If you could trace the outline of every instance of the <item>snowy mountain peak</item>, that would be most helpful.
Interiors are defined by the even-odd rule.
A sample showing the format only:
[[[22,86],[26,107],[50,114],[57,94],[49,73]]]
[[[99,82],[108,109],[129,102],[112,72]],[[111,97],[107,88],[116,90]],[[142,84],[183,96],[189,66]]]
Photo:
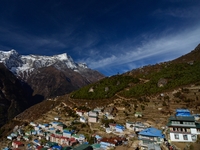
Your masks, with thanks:
[[[60,60],[66,60],[71,59],[73,61],[71,57],[66,54],[68,53],[65,53],[61,54],[52,56]]]
[[[78,66],[82,68],[88,68],[86,64],[84,63],[78,63]]]
[[[2,61],[11,57],[17,57],[20,55],[13,49],[9,51],[0,51],[0,60],[2,63]]]
[[[78,72],[80,71],[78,70],[86,69],[87,67],[87,65],[83,63],[75,63],[71,57],[65,53],[57,55],[49,56],[31,55],[19,55],[16,50],[11,50],[9,51],[0,51],[0,62],[5,64],[6,67],[15,74],[25,79],[28,75],[29,75],[36,69],[44,67],[53,66],[61,70],[65,68],[69,68],[77,71]],[[26,73],[26,77],[25,76]]]

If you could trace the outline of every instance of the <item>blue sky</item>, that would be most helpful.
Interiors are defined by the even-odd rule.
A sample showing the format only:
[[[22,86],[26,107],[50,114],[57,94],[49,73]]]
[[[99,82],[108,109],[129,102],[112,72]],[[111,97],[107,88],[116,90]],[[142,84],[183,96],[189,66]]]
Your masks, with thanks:
[[[3,0],[0,4],[0,50],[7,50],[14,49],[23,55],[31,54],[40,55],[53,55],[66,53],[72,57],[75,62],[85,62],[91,68],[97,70],[107,76],[125,72],[145,65],[171,60],[187,53],[194,49],[200,42],[200,0],[108,0],[20,0]]]

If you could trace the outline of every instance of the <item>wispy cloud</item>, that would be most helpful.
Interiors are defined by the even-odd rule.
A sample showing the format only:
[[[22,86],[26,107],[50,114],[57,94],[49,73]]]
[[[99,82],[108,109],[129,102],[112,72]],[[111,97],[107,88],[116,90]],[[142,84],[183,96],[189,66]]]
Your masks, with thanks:
[[[110,47],[115,47],[115,49],[110,51],[115,51],[115,54],[113,54],[109,56],[104,56],[104,58],[96,57],[95,58],[91,57],[84,60],[89,66],[90,67],[94,69],[99,69],[114,66],[118,66],[126,64],[129,64],[128,68],[132,67],[136,67],[138,65],[130,65],[131,63],[135,63],[138,61],[144,61],[144,65],[146,63],[144,59],[150,59],[156,56],[156,57],[162,59],[159,61],[165,61],[173,59],[179,56],[187,53],[196,47],[199,42],[200,44],[200,26],[195,27],[197,28],[191,28],[187,30],[181,32],[168,35],[162,35],[162,37],[159,36],[152,38],[148,40],[146,39],[141,45],[137,46],[132,45],[132,44],[129,39],[129,43],[127,45],[127,41],[124,41],[117,46],[112,46]],[[155,63],[153,60],[151,61]]]
[[[196,6],[192,5],[194,6],[190,6],[188,5],[187,7],[183,8],[184,7],[178,8],[180,7],[174,7],[176,8],[171,7],[163,9],[158,9],[153,12],[153,15],[157,15],[161,17],[163,17],[163,15],[165,16],[169,16],[179,18],[198,18],[199,15],[197,14],[200,14],[199,3],[198,5],[198,2]]]
[[[12,43],[8,45],[13,45],[12,49],[13,48],[18,47],[22,47],[22,48],[27,50],[27,53],[34,52],[40,52],[41,54],[41,51],[37,51],[40,49],[44,47],[46,48],[44,49],[61,48],[67,48],[67,44],[63,42],[63,41],[53,37],[37,36],[32,34],[28,34],[23,31],[16,32],[19,30],[14,30],[13,32],[13,28],[6,28],[1,27],[0,30],[0,34],[2,35],[1,39],[1,43],[4,43],[4,38],[5,40],[5,41],[10,43]],[[3,47],[1,48],[6,47],[5,44],[1,46]],[[10,48],[12,47],[7,47]]]

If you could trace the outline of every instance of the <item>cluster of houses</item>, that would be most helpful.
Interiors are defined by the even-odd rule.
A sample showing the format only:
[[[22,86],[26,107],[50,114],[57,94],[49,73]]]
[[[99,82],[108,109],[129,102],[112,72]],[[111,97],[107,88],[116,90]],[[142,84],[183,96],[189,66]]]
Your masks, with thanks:
[[[33,128],[25,132],[23,129],[24,128],[16,128],[15,126],[15,132],[11,133],[8,137],[7,135],[7,139],[12,140],[12,147],[15,148],[23,147],[26,145],[24,145],[22,141],[26,141],[27,144],[28,142],[32,143],[33,144],[28,144],[25,146],[27,147],[31,146],[29,145],[34,145],[34,148],[40,147],[44,145],[47,147],[45,148],[50,148],[49,144],[51,147],[60,145],[61,147],[72,146],[73,146],[77,144],[82,144],[87,143],[85,136],[82,134],[75,134],[75,131],[73,130],[67,129],[67,126],[61,122],[54,121],[47,124],[37,124],[33,122],[30,123],[30,125]],[[44,143],[40,142],[43,140],[43,141],[47,141],[46,143],[42,142]]]
[[[88,111],[79,110],[75,110],[76,113],[79,117],[80,115],[80,122],[85,123],[90,122],[95,123],[99,122],[98,121],[99,112],[94,110],[92,111],[86,112]],[[101,110],[100,111],[101,113]]]
[[[94,139],[94,143],[93,145],[89,145],[86,138],[83,134],[76,134],[76,132],[77,131],[68,129],[66,125],[61,122],[55,121],[53,121],[47,124],[37,124],[33,122],[30,122],[31,129],[25,132],[22,127],[15,126],[14,131],[14,132],[7,136],[7,140],[8,139],[12,141],[12,148],[15,149],[24,149],[24,148],[37,150],[42,149],[46,149],[50,150],[55,149],[61,150],[64,149],[81,150],[86,149],[91,150],[89,149],[96,150],[101,150],[105,149],[109,147],[112,147],[120,145],[127,140],[124,138],[116,137],[108,138],[104,138],[98,135],[95,135]],[[7,150],[10,148],[5,148],[5,150]],[[41,142],[42,140],[46,142]]]
[[[90,145],[86,138],[83,134],[76,134],[76,131],[68,129],[66,125],[59,121],[59,117],[56,121],[53,121],[47,124],[37,124],[33,122],[30,123],[31,129],[25,132],[22,127],[17,126],[12,130],[15,131],[6,137],[12,141],[12,148],[29,147],[34,146],[34,149],[70,149],[74,149],[97,150],[103,150],[120,145],[128,143],[127,136],[128,133],[132,133],[134,132],[139,141],[139,146],[145,149],[155,149],[159,150],[162,143],[167,139],[174,142],[195,142],[197,139],[197,135],[200,134],[200,124],[197,119],[199,119],[197,115],[191,115],[189,110],[185,109],[177,109],[175,115],[170,117],[167,125],[166,126],[168,132],[168,136],[164,135],[162,130],[157,129],[149,126],[141,122],[133,122],[127,121],[125,125],[116,124],[110,123],[108,128],[105,128],[106,133],[117,133],[121,136],[112,137],[108,138],[102,137],[98,135],[93,135],[94,140],[94,144]],[[111,108],[105,112],[102,112],[101,109],[95,109],[87,113],[83,111],[75,111],[81,117],[79,118],[87,116],[88,122],[98,122],[98,116],[104,114],[110,115],[114,108]],[[27,145],[23,144],[26,140]],[[40,142],[43,140],[44,142]]]
[[[96,108],[88,112],[82,110],[78,110],[76,109],[75,111],[78,116],[80,116],[80,122],[85,123],[89,122],[90,123],[99,123],[99,119],[101,115],[101,117],[104,116],[108,119],[114,119],[114,118],[113,114],[112,114],[115,108],[116,107],[111,106],[110,107],[106,107],[103,112],[103,108],[102,107],[100,108]]]
[[[99,120],[99,118],[105,117],[103,118],[110,119],[115,119],[115,113],[113,112],[116,112],[117,108],[113,106],[109,106],[105,108],[101,107],[96,108],[88,112],[87,111],[75,109],[75,113],[80,117],[80,122],[85,123],[97,123],[101,122]],[[142,113],[140,112],[135,112],[134,116],[137,117],[142,117]]]
[[[175,114],[174,116],[170,116],[168,122],[166,126],[168,130],[166,131],[169,133],[165,134],[169,137],[165,137],[162,132],[162,131],[155,128],[147,128],[143,130],[142,129],[144,126],[141,125],[142,128],[139,128],[137,129],[141,131],[138,134],[138,138],[141,142],[140,143],[141,146],[145,148],[145,147],[149,149],[154,145],[154,148],[152,149],[159,149],[159,144],[163,143],[165,141],[164,140],[168,139],[170,143],[171,142],[196,142],[198,138],[198,135],[200,135],[200,128],[199,115],[192,115],[188,109],[177,109]],[[131,128],[134,126],[127,122],[127,128]],[[136,128],[133,129],[136,130]]]

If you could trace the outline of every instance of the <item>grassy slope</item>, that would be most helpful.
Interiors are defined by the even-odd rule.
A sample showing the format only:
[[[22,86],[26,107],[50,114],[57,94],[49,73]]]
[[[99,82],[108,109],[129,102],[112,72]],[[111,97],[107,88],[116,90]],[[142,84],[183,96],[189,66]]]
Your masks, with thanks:
[[[71,98],[80,99],[86,99],[90,100],[110,98],[114,96],[117,92],[118,93],[122,96],[127,98],[134,97],[136,98],[142,96],[147,96],[165,91],[171,89],[172,89],[189,84],[194,83],[199,83],[200,81],[200,61],[196,61],[192,64],[186,63],[174,63],[158,64],[156,65],[157,67],[154,66],[151,68],[157,68],[155,72],[155,69],[152,69],[152,70],[148,68],[140,69],[142,73],[138,73],[138,75],[133,77],[132,75],[118,75],[107,78],[104,79],[94,84],[90,85],[87,86],[76,91],[71,94]],[[166,80],[167,80],[167,84],[162,87],[158,87],[158,81],[162,78]],[[94,88],[94,92],[89,92],[90,88]],[[108,87],[109,91],[104,91]],[[148,81],[149,82],[144,82],[144,81]]]

